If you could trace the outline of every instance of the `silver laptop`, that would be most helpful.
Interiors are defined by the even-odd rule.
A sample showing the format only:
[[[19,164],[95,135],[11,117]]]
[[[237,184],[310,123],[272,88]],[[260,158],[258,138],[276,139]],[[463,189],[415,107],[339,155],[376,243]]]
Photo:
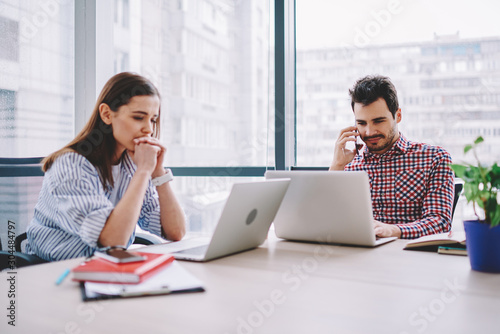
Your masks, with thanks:
[[[372,247],[395,240],[397,238],[377,238],[374,231],[371,199],[368,176],[365,172],[323,171],[266,171],[266,179],[281,178],[291,178],[289,187],[274,221],[275,232],[278,237],[290,240],[364,246]]]
[[[266,239],[271,224],[278,210],[289,184],[290,179],[282,179],[243,183],[237,183],[233,185],[214,232],[211,238],[195,238],[159,245],[150,246],[140,250],[155,253],[172,253],[176,259],[202,262],[255,248],[262,244]]]

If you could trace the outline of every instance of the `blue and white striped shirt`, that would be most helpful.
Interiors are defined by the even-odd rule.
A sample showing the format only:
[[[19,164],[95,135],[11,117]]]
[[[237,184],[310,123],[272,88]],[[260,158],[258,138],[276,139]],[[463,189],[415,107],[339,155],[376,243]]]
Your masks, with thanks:
[[[75,153],[67,153],[57,158],[51,167],[45,174],[43,184],[35,210],[33,219],[27,229],[28,243],[25,252],[37,255],[45,260],[54,261],[92,255],[98,247],[97,241],[104,226],[114,206],[110,199],[112,192],[117,190],[117,200],[121,198],[127,189],[136,168],[128,154],[124,155],[120,171],[121,175],[115,183],[114,189],[103,189],[98,170],[82,155]],[[159,201],[157,191],[150,181],[143,202],[138,223],[141,228],[161,237],[160,212]],[[135,232],[131,237],[127,246],[131,244],[135,237]]]

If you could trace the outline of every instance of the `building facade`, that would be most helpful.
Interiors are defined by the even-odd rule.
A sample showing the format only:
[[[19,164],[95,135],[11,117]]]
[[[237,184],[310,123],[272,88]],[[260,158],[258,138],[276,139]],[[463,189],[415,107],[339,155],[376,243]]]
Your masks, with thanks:
[[[368,46],[361,48],[345,47],[317,50],[297,51],[297,119],[298,165],[329,165],[333,155],[333,146],[341,129],[354,123],[348,92],[358,78],[371,74],[389,75],[397,89],[403,119],[399,128],[408,138],[442,146],[450,152],[454,160],[470,160],[472,156],[463,157],[463,148],[481,134],[486,140],[478,149],[482,162],[489,163],[500,160],[500,53],[500,38],[461,39],[458,35],[437,37],[431,41],[418,43],[377,46]]]

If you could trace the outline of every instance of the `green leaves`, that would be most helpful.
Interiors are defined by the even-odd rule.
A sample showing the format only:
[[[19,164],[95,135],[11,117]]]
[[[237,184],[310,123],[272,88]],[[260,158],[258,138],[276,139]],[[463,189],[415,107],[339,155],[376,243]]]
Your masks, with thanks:
[[[473,149],[479,144],[483,142],[484,142],[484,140],[482,136],[480,136],[476,138],[473,144],[469,144],[465,145],[464,150],[464,154],[468,153],[471,149]]]
[[[479,168],[471,165],[457,165],[461,168],[455,171],[457,175],[461,174],[460,175],[461,178],[468,182],[472,182],[480,179],[481,175],[479,171]]]
[[[464,149],[464,154],[465,154],[473,148],[473,145],[469,144],[465,146]]]
[[[475,150],[476,146],[485,140],[480,136],[476,138],[473,144],[469,144],[464,147],[464,154],[472,150],[477,161],[477,166],[469,164],[451,164],[451,168],[455,171],[456,176],[464,180],[464,195],[468,202],[472,202],[476,204],[485,211],[485,219],[492,227],[500,224],[500,205],[498,202],[498,194],[500,191],[500,167],[496,162],[491,166],[482,166],[476,154]]]
[[[499,167],[495,162],[488,173],[489,180],[491,183],[492,187],[496,188],[497,192],[500,190],[500,165]]]
[[[491,227],[494,227],[500,224],[500,205],[497,205],[496,208],[496,210],[492,213],[491,218],[492,224],[491,222]]]
[[[479,136],[479,138],[478,136],[474,142],[475,146],[476,145],[480,143],[485,141],[484,140],[482,136]]]

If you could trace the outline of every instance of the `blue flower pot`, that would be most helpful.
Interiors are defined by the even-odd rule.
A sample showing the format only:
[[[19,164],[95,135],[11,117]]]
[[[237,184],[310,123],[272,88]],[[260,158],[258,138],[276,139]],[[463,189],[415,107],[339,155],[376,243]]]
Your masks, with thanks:
[[[477,271],[493,273],[500,273],[500,225],[492,228],[488,224],[482,223],[478,220],[467,220],[463,222],[466,235],[466,246],[472,269]]]

